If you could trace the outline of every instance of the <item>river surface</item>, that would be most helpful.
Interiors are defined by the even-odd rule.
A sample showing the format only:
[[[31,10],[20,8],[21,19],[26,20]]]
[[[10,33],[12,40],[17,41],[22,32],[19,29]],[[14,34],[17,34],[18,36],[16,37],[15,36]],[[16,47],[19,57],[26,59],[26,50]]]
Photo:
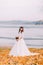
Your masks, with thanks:
[[[22,26],[24,27],[24,38],[25,42],[28,47],[38,47],[38,48],[42,47],[43,49],[43,25],[32,25],[20,24],[0,24],[0,46],[9,46],[7,47],[12,46],[16,43],[15,37],[17,36],[17,35],[19,27]]]

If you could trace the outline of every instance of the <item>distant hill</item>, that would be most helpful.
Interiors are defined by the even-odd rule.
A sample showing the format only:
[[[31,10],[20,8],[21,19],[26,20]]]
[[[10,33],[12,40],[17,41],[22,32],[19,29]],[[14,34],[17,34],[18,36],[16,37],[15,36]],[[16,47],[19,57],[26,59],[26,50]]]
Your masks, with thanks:
[[[13,21],[0,21],[0,24],[22,24],[33,25],[43,25],[43,20],[35,21],[19,21],[21,20],[17,21],[15,20]]]
[[[35,25],[43,25],[43,21],[41,20],[37,21],[36,20]]]
[[[24,24],[28,24],[39,25],[43,25],[43,21],[41,20],[37,21],[27,22]]]

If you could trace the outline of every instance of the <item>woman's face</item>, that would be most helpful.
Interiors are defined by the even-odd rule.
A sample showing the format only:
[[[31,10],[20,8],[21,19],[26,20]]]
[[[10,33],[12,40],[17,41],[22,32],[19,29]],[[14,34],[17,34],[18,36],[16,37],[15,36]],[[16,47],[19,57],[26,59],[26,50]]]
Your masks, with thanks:
[[[24,32],[24,28],[22,27],[20,27],[19,30],[19,32],[22,32],[20,33]]]
[[[20,32],[23,32],[25,30],[22,28],[20,28]]]
[[[22,30],[23,30],[23,28],[19,29]]]

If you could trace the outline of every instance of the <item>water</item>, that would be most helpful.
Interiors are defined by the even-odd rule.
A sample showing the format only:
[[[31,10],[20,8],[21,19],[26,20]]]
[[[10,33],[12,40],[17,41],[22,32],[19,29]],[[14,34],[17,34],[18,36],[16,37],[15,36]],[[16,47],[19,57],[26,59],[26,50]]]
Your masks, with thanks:
[[[5,24],[1,23],[0,26],[0,46],[8,46],[6,47],[11,46],[13,46],[14,45],[16,40],[15,39],[15,38],[17,35],[19,27],[22,26],[24,27],[24,39],[26,43],[27,46],[30,47],[42,47],[43,49],[43,25],[31,25],[33,24],[29,25],[23,24],[24,23],[17,25],[19,24]]]

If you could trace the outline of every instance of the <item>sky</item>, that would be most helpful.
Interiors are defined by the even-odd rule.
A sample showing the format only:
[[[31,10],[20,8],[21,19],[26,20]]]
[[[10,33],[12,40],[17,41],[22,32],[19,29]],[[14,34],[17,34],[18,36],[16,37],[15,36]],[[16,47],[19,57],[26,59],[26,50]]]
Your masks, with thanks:
[[[43,20],[43,0],[0,0],[0,21],[4,21],[17,20],[25,20],[30,21]]]

